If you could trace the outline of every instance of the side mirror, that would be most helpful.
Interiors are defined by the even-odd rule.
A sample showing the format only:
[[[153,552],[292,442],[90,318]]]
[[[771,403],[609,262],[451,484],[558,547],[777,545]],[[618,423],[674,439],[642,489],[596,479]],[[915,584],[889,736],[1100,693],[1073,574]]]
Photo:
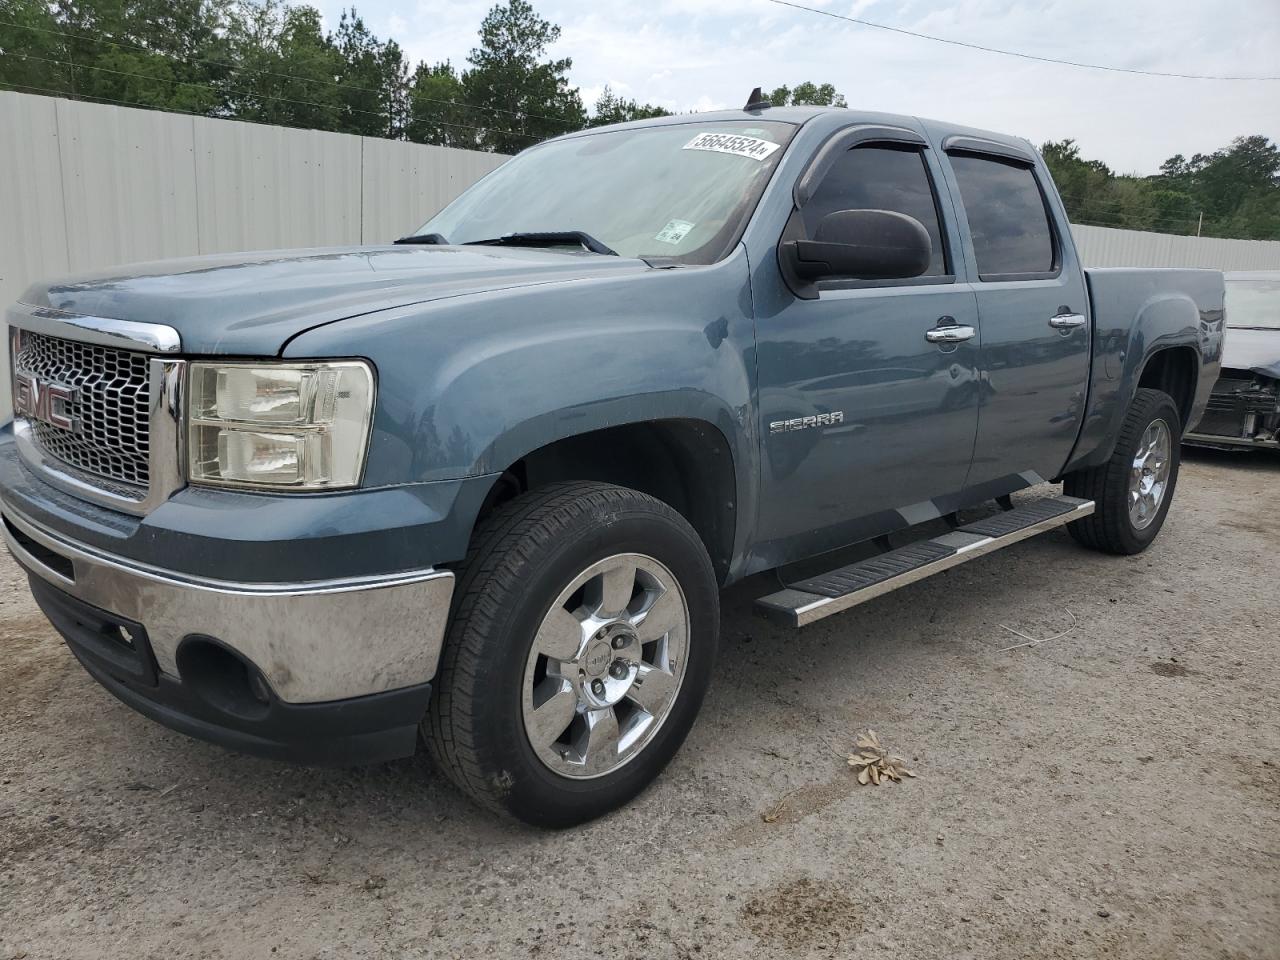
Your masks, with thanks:
[[[874,209],[833,211],[822,219],[812,240],[789,240],[781,243],[781,252],[794,275],[807,281],[832,278],[843,278],[873,280],[910,278],[922,275],[928,269],[932,256],[932,243],[927,231],[918,220],[901,213]]]

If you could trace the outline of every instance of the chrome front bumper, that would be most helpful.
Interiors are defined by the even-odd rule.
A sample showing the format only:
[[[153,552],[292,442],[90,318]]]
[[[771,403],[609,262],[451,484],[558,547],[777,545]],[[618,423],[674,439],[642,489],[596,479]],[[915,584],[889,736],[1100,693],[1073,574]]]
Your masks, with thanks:
[[[436,672],[454,585],[453,572],[428,568],[378,577],[286,584],[241,583],[187,578],[103,553],[50,532],[3,504],[4,536],[9,551],[28,572],[88,605],[145,626],[159,673],[172,679],[179,678],[177,651],[184,638],[194,635],[215,639],[258,668],[276,697],[288,704],[312,704],[377,694],[426,683]]]

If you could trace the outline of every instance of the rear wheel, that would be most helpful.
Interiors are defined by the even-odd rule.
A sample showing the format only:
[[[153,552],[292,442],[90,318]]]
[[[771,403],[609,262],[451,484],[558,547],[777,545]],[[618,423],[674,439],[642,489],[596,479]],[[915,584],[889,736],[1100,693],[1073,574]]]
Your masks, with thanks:
[[[595,482],[555,485],[517,498],[480,526],[459,578],[453,616],[424,733],[438,765],[465,791],[488,806],[541,826],[568,826],[600,815],[630,800],[664,768],[689,731],[709,681],[718,636],[718,590],[711,563],[698,536],[681,516],[660,501],[632,490]]]
[[[1074,538],[1087,547],[1117,554],[1134,554],[1146,549],[1159,533],[1171,504],[1179,470],[1180,416],[1172,397],[1157,389],[1139,388],[1123,422],[1117,444],[1109,461],[1097,467],[1068,475],[1064,480],[1064,494],[1096,501],[1096,513],[1067,527]]]

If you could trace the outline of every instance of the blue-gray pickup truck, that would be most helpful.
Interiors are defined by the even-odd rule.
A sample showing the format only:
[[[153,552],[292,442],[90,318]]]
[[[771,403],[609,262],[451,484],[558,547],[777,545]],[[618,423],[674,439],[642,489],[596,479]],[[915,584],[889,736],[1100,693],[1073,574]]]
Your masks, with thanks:
[[[0,493],[5,537],[40,606],[88,672],[120,700],[169,727],[243,751],[310,762],[373,761],[411,754],[423,741],[442,771],[481,803],[537,825],[572,825],[626,803],[660,772],[689,732],[715,667],[721,587],[763,571],[759,612],[797,627],[1043,531],[1064,525],[1086,547],[1126,555],[1146,549],[1162,527],[1175,489],[1181,435],[1199,421],[1219,371],[1224,278],[1208,270],[1082,269],[1059,197],[1041,159],[1025,140],[923,119],[842,109],[780,108],[754,101],[745,110],[666,118],[578,132],[529,148],[396,244],[217,256],[139,265],[34,285],[8,310],[15,417],[0,435]],[[822,556],[857,543],[872,555],[841,564]],[[1062,481],[1063,495],[1009,496],[1044,481]]]

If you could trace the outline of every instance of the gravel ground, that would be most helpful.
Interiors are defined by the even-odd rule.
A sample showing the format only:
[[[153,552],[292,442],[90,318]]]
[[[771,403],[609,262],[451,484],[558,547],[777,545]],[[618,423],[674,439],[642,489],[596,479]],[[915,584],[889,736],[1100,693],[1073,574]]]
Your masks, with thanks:
[[[542,833],[478,813],[420,758],[356,771],[310,770],[242,757],[164,730],[115,702],[76,665],[29,598],[22,576],[6,557],[0,576],[0,959],[60,957],[750,957],[864,956],[937,957],[1280,958],[1280,658],[1276,657],[1280,458],[1189,454],[1169,522],[1154,548],[1134,559],[1086,553],[1059,530],[794,633],[752,618],[751,603],[772,581],[745,582],[725,594],[721,669],[697,727],[664,778],[627,809],[574,832]],[[920,775],[900,785],[859,787],[838,751],[869,726]],[[1075,631],[1034,648],[1002,649],[1019,642],[1002,624],[1040,638],[1064,631],[1075,615]]]

